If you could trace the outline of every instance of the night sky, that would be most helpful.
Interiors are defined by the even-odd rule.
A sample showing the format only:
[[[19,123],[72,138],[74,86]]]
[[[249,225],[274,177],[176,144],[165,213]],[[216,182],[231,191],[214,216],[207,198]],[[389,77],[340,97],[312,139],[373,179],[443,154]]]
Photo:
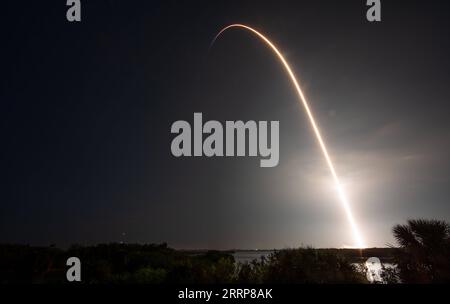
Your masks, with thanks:
[[[382,1],[382,22],[367,22],[365,0],[339,1],[106,1],[82,1],[82,21],[70,23],[66,19],[66,1],[42,1],[7,1],[2,4],[1,33],[0,190],[0,242],[63,246],[112,242],[165,242],[175,248],[279,248],[309,245],[320,247],[339,247],[353,245],[351,230],[333,187],[332,179],[304,111],[285,72],[270,50],[259,40],[245,31],[233,30],[227,32],[209,49],[210,43],[220,29],[231,23],[245,23],[261,31],[276,43],[292,66],[311,105],[348,196],[357,221],[368,246],[383,246],[393,242],[391,227],[408,219],[422,217],[450,221],[450,92],[450,3],[446,1]],[[174,158],[170,151],[172,123],[178,120],[193,122],[193,112],[202,112],[204,120],[280,120],[280,162],[276,168],[261,168],[257,157]]]

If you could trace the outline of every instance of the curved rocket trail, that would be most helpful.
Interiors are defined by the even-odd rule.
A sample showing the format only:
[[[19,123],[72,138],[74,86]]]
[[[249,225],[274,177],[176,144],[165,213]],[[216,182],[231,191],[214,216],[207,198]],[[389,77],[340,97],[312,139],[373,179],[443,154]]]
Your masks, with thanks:
[[[347,218],[352,230],[354,239],[358,248],[364,248],[365,245],[356,223],[344,191],[341,185],[337,174],[329,154],[311,110],[294,74],[286,60],[274,44],[262,34],[256,30],[248,26],[241,24],[232,24],[225,27],[216,35],[211,44],[211,47],[219,36],[227,30],[233,28],[244,29],[249,31],[257,36],[271,48],[283,65],[291,80],[298,94],[300,102],[304,107],[316,137],[332,176],[335,184],[339,199],[346,214]]]

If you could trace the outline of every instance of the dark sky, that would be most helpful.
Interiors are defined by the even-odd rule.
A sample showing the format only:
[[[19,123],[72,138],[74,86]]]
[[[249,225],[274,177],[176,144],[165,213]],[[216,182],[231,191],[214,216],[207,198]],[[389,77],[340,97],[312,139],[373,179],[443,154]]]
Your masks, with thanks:
[[[339,247],[353,244],[351,231],[336,195],[330,175],[304,112],[282,67],[265,45],[247,32],[235,30],[225,33],[209,51],[209,44],[220,29],[231,23],[245,23],[267,34],[279,47],[295,71],[314,111],[361,230],[368,246],[382,246],[393,242],[390,231],[393,225],[418,217],[450,220],[450,105],[449,83],[450,79],[450,3],[446,1],[382,1],[382,23],[367,23],[365,0],[341,1],[106,1],[82,1],[82,22],[70,24],[66,19],[66,1],[42,1],[6,1],[2,4],[1,33],[0,190],[0,242],[66,246],[73,243],[126,242],[167,242],[176,248],[275,248],[309,245],[321,247]],[[170,154],[171,124],[177,120],[193,121],[193,112],[202,112],[205,120],[280,120],[280,164],[274,168],[259,168],[259,158],[175,158]]]

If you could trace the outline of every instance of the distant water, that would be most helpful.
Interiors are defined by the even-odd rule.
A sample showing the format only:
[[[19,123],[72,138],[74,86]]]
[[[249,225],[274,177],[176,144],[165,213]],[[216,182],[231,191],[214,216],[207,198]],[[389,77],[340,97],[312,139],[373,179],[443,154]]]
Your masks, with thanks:
[[[241,263],[250,262],[256,259],[257,260],[259,261],[263,256],[268,257],[272,252],[273,254],[274,250],[250,250],[248,251],[238,251],[234,253],[233,254],[235,261]]]
[[[250,262],[256,259],[256,260],[260,261],[262,257],[267,257],[275,251],[273,250],[251,250],[247,251],[237,251],[233,253],[234,258],[237,263],[243,263]],[[371,282],[381,282],[381,271],[382,269],[381,264],[376,264],[380,261],[376,258],[372,258],[367,260],[365,264],[369,271],[367,274],[367,279]],[[383,263],[383,267],[390,268],[396,267],[390,263]],[[359,265],[356,262],[355,265]]]

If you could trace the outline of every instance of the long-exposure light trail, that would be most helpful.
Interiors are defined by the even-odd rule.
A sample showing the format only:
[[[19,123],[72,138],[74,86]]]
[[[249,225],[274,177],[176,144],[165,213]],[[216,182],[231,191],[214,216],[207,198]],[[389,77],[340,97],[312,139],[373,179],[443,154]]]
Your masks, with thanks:
[[[334,181],[339,200],[345,212],[348,221],[351,227],[356,247],[360,248],[364,248],[365,244],[357,225],[347,198],[343,188],[340,182],[332,161],[320,132],[319,128],[315,120],[307,100],[304,95],[290,66],[281,53],[271,41],[258,31],[246,25],[240,24],[231,24],[231,25],[224,27],[215,37],[211,44],[212,46],[220,35],[229,29],[234,28],[247,30],[254,34],[269,46],[277,56],[283,65],[291,80],[298,94],[300,102],[303,106],[306,112],[317,140],[321,149]]]

